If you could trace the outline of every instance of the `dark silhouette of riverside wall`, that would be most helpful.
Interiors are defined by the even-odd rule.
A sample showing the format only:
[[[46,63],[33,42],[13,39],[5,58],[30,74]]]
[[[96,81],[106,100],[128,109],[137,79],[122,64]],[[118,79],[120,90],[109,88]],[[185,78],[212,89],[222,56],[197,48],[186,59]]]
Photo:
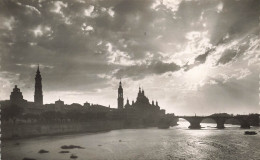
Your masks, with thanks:
[[[99,121],[81,122],[75,123],[77,122],[69,123],[61,123],[41,124],[36,124],[38,123],[32,124],[2,124],[2,137],[3,139],[22,138],[38,136],[45,135],[57,135],[74,133],[95,132],[107,131],[111,130],[124,128],[124,123],[120,121],[114,120],[108,120],[104,121],[100,120]]]

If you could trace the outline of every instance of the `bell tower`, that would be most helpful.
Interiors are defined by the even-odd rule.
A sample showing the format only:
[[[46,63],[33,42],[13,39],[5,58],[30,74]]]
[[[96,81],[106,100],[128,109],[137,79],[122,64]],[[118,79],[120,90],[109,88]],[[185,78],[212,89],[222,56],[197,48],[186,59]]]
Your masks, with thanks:
[[[39,64],[38,66],[35,78],[35,89],[34,98],[34,102],[39,105],[43,105],[43,100],[42,85],[42,79],[39,68]]]
[[[118,109],[123,109],[124,101],[123,94],[123,90],[121,81],[121,79],[119,83],[118,94],[118,100],[117,98],[118,102]]]

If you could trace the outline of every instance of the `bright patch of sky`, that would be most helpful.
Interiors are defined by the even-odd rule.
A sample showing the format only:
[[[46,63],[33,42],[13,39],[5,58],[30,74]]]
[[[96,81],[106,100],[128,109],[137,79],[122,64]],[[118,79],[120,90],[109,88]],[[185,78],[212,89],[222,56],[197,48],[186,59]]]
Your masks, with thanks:
[[[84,11],[84,15],[88,17],[90,17],[92,13],[93,12],[95,7],[91,5],[92,6],[90,6],[86,9]]]
[[[138,1],[128,0],[94,1],[72,0],[63,0],[61,1],[21,1],[17,2],[11,1],[0,7],[0,29],[2,33],[0,37],[0,91],[0,99],[8,99],[14,84],[18,84],[27,100],[33,100],[34,72],[35,67],[39,62],[43,77],[44,103],[52,103],[59,98],[63,99],[67,103],[83,103],[87,101],[116,107],[117,90],[119,78],[122,78],[125,95],[131,100],[135,100],[139,84],[143,87],[150,100],[158,100],[160,106],[169,112],[182,113],[193,113],[197,111],[204,111],[207,106],[207,113],[214,113],[216,108],[221,111],[235,112],[256,111],[259,98],[258,93],[254,88],[258,88],[258,71],[260,66],[259,57],[260,53],[259,26],[259,8],[254,7],[260,4],[257,0],[243,1],[224,1],[218,0],[210,1],[188,0],[142,0]],[[57,79],[64,80],[57,83]]]

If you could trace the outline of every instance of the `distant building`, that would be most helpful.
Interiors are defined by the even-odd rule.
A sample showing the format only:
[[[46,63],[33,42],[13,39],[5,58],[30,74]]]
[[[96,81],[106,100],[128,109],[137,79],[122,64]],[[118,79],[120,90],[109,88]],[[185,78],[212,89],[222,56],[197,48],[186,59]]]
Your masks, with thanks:
[[[39,68],[39,64],[38,66],[35,78],[35,87],[34,98],[34,102],[30,102],[24,99],[22,93],[16,84],[10,96],[10,100],[4,101],[1,102],[2,106],[5,107],[6,107],[12,104],[15,104],[23,108],[23,114],[39,114],[43,112],[47,111],[48,108],[43,106],[43,102],[42,85],[42,80]]]
[[[44,104],[43,107],[46,108],[46,111],[56,111],[57,110],[55,106],[55,104],[51,103],[49,104]]]
[[[10,100],[11,104],[21,105],[19,106],[23,105],[25,105],[23,104],[27,101],[23,99],[23,97],[22,93],[18,87],[17,86],[16,84],[15,87],[14,86],[12,93],[11,91]]]
[[[120,80],[119,84],[118,93],[118,100],[117,98],[118,104],[118,109],[123,109],[124,104],[123,91],[122,85]]]
[[[109,107],[108,107],[101,105],[97,104],[93,104],[87,108],[87,111],[96,112],[107,112],[112,110],[114,109],[112,109]]]
[[[128,109],[126,108],[131,108],[131,106],[128,99],[127,100],[126,105],[123,107],[125,108]]]
[[[35,78],[35,89],[34,98],[34,102],[38,105],[43,105],[43,100],[42,85],[42,79],[39,68],[39,64],[38,66]]]
[[[60,111],[64,110],[64,101],[61,101],[60,99],[56,101],[55,102],[55,111]]]
[[[160,108],[157,101],[156,100],[156,104],[155,105],[153,100],[151,105],[149,101],[149,100],[145,95],[145,93],[143,89],[142,91],[140,87],[139,87],[139,91],[135,102],[133,101],[132,100],[132,104],[130,104],[128,99],[127,98],[127,102],[124,107],[125,109],[129,109],[133,108],[141,110],[147,110],[160,111]],[[161,111],[163,111],[162,109]]]
[[[30,102],[24,99],[23,98],[22,92],[20,90],[17,86],[16,84],[10,96],[10,100],[7,100],[2,102],[3,108],[8,106],[14,104],[18,106],[23,108],[23,114],[39,114],[47,110],[42,106],[37,105],[33,102]]]
[[[139,87],[139,90],[137,96],[136,101],[132,101],[132,105],[127,98],[126,104],[122,108],[123,99],[123,90],[122,85],[120,80],[118,91],[118,109],[123,109],[122,111],[118,111],[114,112],[114,117],[121,117],[123,116],[126,121],[126,124],[131,127],[146,126],[154,126],[158,121],[161,117],[165,115],[165,110],[161,109],[157,102],[157,100],[155,104],[153,100],[151,104],[148,98],[145,94],[144,90]]]
[[[86,107],[90,107],[90,103],[86,102],[85,102],[83,106]]]

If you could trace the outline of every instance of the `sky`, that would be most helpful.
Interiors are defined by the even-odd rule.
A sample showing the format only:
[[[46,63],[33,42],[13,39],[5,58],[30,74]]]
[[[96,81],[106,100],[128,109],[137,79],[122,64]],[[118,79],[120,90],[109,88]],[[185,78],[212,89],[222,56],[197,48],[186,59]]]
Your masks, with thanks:
[[[162,109],[166,109],[166,113],[174,113],[178,115],[205,115],[215,113],[225,113],[243,114],[260,112],[259,102],[260,66],[260,0],[254,0],[63,0],[59,1],[45,0],[0,0],[0,100],[8,100],[15,83],[20,88],[26,100],[33,101],[34,89],[34,79],[38,63],[43,79],[43,96],[44,103],[53,103],[60,98],[68,104],[75,103],[83,104],[87,101],[94,104],[117,107],[117,92],[118,84],[121,79],[124,90],[124,98],[131,101],[136,99],[139,86],[144,89],[146,95],[151,101],[156,99]]]

